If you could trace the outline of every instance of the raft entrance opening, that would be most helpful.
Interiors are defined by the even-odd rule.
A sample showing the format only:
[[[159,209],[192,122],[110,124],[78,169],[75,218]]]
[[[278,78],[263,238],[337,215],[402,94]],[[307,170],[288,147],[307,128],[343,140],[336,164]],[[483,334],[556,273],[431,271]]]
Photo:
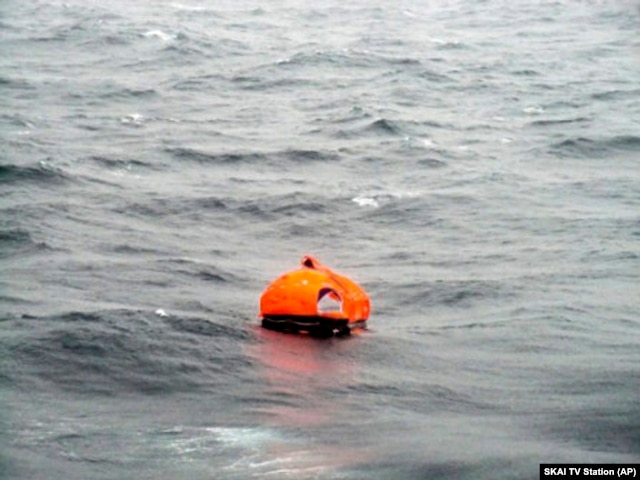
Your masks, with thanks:
[[[324,288],[319,291],[318,295],[317,306],[317,311],[319,314],[324,313],[340,313],[343,311],[343,307],[342,300],[340,296],[334,289],[328,288]]]

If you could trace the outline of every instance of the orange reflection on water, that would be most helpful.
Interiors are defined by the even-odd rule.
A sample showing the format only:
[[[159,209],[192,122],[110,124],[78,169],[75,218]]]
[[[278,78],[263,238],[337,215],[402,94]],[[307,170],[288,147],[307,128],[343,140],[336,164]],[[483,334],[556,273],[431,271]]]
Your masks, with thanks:
[[[335,417],[341,413],[340,405],[335,400],[335,391],[346,387],[356,374],[353,363],[345,361],[345,357],[341,353],[353,339],[343,338],[318,339],[305,335],[276,332],[257,327],[256,332],[256,342],[249,347],[247,354],[260,364],[265,381],[265,390],[262,396],[266,404],[260,407],[260,412],[266,415],[270,422],[275,422],[280,425],[293,427],[319,425],[329,420],[335,421]]]
[[[300,432],[287,441],[288,435],[264,445],[264,453],[279,470],[297,474],[345,467],[366,462],[370,455],[369,451],[342,438],[340,432],[353,420],[354,410],[359,410],[352,393],[358,383],[357,364],[354,360],[353,349],[357,346],[358,337],[319,339],[307,335],[282,333],[255,327],[255,342],[249,345],[245,353],[259,365],[264,381],[264,390],[259,394],[260,400],[253,411],[263,418],[264,425],[282,432]],[[327,434],[332,440],[327,444]],[[353,333],[359,335],[362,331]]]

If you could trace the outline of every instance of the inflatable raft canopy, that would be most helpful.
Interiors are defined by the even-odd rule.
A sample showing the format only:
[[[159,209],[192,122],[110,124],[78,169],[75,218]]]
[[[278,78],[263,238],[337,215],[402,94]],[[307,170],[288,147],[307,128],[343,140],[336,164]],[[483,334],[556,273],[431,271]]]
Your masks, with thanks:
[[[353,328],[365,328],[370,311],[370,300],[364,290],[350,279],[333,271],[311,256],[307,255],[302,258],[300,268],[282,275],[269,285],[263,293],[260,300],[260,315],[263,327],[276,330],[307,333],[318,336],[328,336],[349,334]]]

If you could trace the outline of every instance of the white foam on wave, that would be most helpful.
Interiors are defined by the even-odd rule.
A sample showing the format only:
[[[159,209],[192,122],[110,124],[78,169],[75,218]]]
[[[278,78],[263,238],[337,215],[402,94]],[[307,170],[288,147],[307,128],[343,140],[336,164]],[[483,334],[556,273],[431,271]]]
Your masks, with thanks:
[[[401,140],[406,144],[414,148],[435,149],[438,145],[433,139],[425,137],[424,138],[418,137],[406,136]]]
[[[440,38],[434,37],[430,38],[430,40],[433,43],[439,46],[439,47],[443,47],[456,48],[461,46],[462,42],[458,40],[448,40]]]
[[[378,201],[374,198],[370,197],[354,197],[356,198],[352,198],[352,201],[362,207],[372,207],[376,208],[380,206],[379,205]]]
[[[530,115],[536,115],[540,114],[544,112],[544,110],[541,106],[531,105],[533,106],[528,106],[523,109],[523,112]]]
[[[436,146],[435,142],[432,140],[428,138],[423,138],[422,141],[423,146],[427,148],[432,148]]]
[[[144,116],[138,113],[133,113],[124,116],[120,118],[120,122],[124,124],[136,126],[141,126],[146,118]]]
[[[358,195],[350,200],[362,207],[377,208],[379,207],[381,203],[396,200],[417,198],[423,196],[423,193],[418,191],[389,191],[372,195]]]
[[[166,33],[161,30],[151,30],[144,33],[143,36],[147,38],[157,38],[165,42],[174,41],[177,37],[178,36]]]
[[[169,6],[175,9],[179,10],[195,12],[201,12],[207,10],[207,8],[205,7],[199,6],[195,6],[187,5],[179,3],[173,3],[169,4]]]

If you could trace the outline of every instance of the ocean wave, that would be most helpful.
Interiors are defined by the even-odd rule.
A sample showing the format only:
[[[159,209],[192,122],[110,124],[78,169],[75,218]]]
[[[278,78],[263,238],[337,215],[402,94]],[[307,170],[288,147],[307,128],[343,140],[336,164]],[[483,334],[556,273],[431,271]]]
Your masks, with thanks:
[[[611,152],[620,151],[625,151],[640,152],[640,136],[630,135],[620,135],[611,137],[598,139],[585,137],[577,137],[564,140],[551,145],[551,151],[563,157],[598,158]]]
[[[301,194],[293,194],[270,198],[266,205],[268,212],[281,216],[289,217],[296,216],[303,216],[306,214],[317,214],[329,211],[331,207],[325,199]]]
[[[106,252],[115,253],[121,255],[132,256],[139,257],[140,255],[155,254],[165,254],[165,252],[153,247],[144,245],[120,244],[114,244],[110,241],[104,248]]]
[[[107,91],[101,92],[96,95],[100,98],[107,99],[140,99],[158,96],[159,95],[158,91],[152,88],[134,88],[118,86],[113,85],[106,88]]]
[[[537,70],[529,68],[525,68],[527,69],[523,69],[515,70],[510,72],[511,74],[516,76],[533,77],[539,77],[541,74],[541,72]]]
[[[164,46],[162,51],[165,55],[162,60],[168,60],[167,55],[171,57],[177,63],[181,65],[193,64],[208,59],[218,58],[225,52],[213,40],[205,37],[196,38],[192,38],[182,31],[175,34],[175,39],[171,41],[163,41]]]
[[[144,202],[129,203],[115,207],[113,211],[119,214],[148,219],[161,219],[171,225],[183,224],[185,222],[210,222],[215,220],[228,222],[228,225],[240,224],[244,225],[248,222],[287,222],[294,217],[301,219],[325,213],[336,207],[332,201],[322,196],[300,192],[295,192],[286,194],[261,196],[257,198],[239,200],[235,198],[214,196],[192,197],[187,196],[154,198]]]
[[[431,157],[427,157],[425,158],[421,158],[417,161],[418,165],[422,167],[435,168],[442,168],[447,166],[449,163],[443,160]]]
[[[0,184],[34,183],[47,186],[52,184],[56,185],[70,181],[71,177],[58,168],[52,166],[48,163],[43,161],[36,165],[28,166],[21,166],[13,164],[0,164]]]
[[[198,75],[185,78],[181,78],[172,84],[171,88],[177,91],[194,91],[200,93],[206,90],[214,88],[221,82],[227,82],[227,77],[220,74],[207,74],[205,75]]]
[[[154,164],[140,160],[134,159],[127,159],[102,156],[93,156],[89,157],[89,161],[93,162],[98,165],[107,169],[124,170],[130,171],[131,170],[156,170],[157,166]]]
[[[285,58],[278,61],[277,65],[283,68],[300,67],[304,67],[308,66],[315,67],[324,66],[359,68],[375,67],[376,62],[368,52],[364,51],[360,52],[344,50],[342,51],[317,50],[310,52],[299,52],[290,57]]]
[[[330,124],[326,128],[333,136],[344,139],[348,139],[374,137],[378,139],[382,137],[393,142],[395,147],[402,149],[416,151],[427,149],[444,152],[432,136],[435,130],[443,130],[452,131],[460,129],[450,123],[434,120],[417,120],[400,118],[376,117],[367,112],[360,109],[353,109],[348,114],[332,119]],[[488,128],[483,124],[482,129]]]
[[[239,277],[234,273],[216,266],[197,261],[189,260],[182,258],[177,259],[159,260],[158,263],[167,268],[172,272],[201,280],[206,282],[215,283],[238,283]]]
[[[27,117],[17,114],[9,115],[3,113],[0,117],[0,121],[4,123],[13,127],[18,127],[22,128],[31,129],[34,127],[34,123]]]
[[[607,141],[607,145],[614,149],[618,149],[636,151],[640,151],[640,136],[632,135],[623,135],[614,137]]]
[[[6,229],[0,230],[0,258],[6,258],[18,255],[23,255],[27,253],[40,252],[53,249],[45,242],[35,240],[28,231],[21,229]]]
[[[402,132],[401,128],[394,122],[387,119],[382,118],[377,120],[376,120],[367,126],[363,131],[378,134],[386,134],[394,136],[396,135],[400,135]]]
[[[286,150],[281,152],[277,152],[272,155],[278,159],[283,158],[291,161],[304,163],[311,162],[331,162],[340,160],[341,156],[337,152],[329,151],[294,149]]]
[[[11,320],[16,334],[11,338],[8,347],[20,368],[10,374],[10,382],[26,387],[36,380],[67,391],[97,395],[116,395],[123,392],[135,392],[147,394],[165,394],[173,392],[192,392],[198,390],[213,390],[219,388],[235,374],[229,372],[249,365],[237,345],[248,337],[242,323],[234,320],[235,327],[203,319],[172,316],[160,317],[149,312],[126,310],[75,312],[46,317],[24,317]]]
[[[451,82],[455,80],[454,77],[432,69],[423,69],[418,75],[418,77],[424,80],[434,83]]]
[[[617,89],[613,89],[605,91],[594,93],[590,96],[594,100],[603,101],[607,102],[608,101],[636,99],[640,96],[640,89],[631,89],[627,90]]]
[[[198,149],[179,147],[172,147],[164,150],[177,160],[186,160],[199,163],[215,165],[220,164],[228,164],[245,163],[249,164],[260,163],[269,163],[280,164],[282,160],[295,163],[320,162],[331,162],[339,160],[341,157],[337,152],[308,149],[289,149],[280,151],[266,152],[237,152],[209,153]]]
[[[229,80],[237,87],[243,90],[265,92],[274,89],[292,89],[304,87],[313,87],[320,86],[320,82],[316,79],[312,78],[289,77],[281,78],[273,78],[269,76],[247,75],[236,75]]]
[[[342,139],[351,139],[359,137],[381,136],[390,137],[405,137],[406,133],[399,122],[384,118],[379,118],[371,120],[367,114],[363,114],[356,117],[343,118],[340,123],[351,123],[350,127],[343,127],[336,129],[332,127],[334,137]]]
[[[3,294],[0,294],[0,303],[4,303],[6,305],[14,306],[19,306],[23,307],[33,305],[35,302],[23,296]],[[0,313],[0,322],[12,320],[10,316],[4,313]],[[7,290],[8,285],[1,281],[0,282],[0,288]],[[0,258],[2,258],[1,254]]]
[[[11,78],[3,76],[0,76],[0,85],[4,88],[19,90],[26,90],[30,91],[36,88],[32,83],[25,79],[21,78]],[[2,117],[6,117],[3,114]]]
[[[538,120],[531,122],[531,126],[551,126],[560,125],[560,126],[569,124],[580,123],[587,123],[593,120],[592,118],[586,117],[573,117],[575,118],[555,119],[544,119]]]
[[[84,38],[73,39],[79,47],[89,50],[92,49],[99,49],[120,48],[130,46],[135,42],[136,36],[134,32],[129,29],[124,29],[115,31],[111,31],[103,27],[99,21],[87,26],[86,30],[86,34]]]
[[[273,226],[273,222],[287,222],[293,217],[301,219],[330,211],[331,205],[327,199],[319,196],[300,192],[286,194],[263,196],[257,199],[243,200],[227,199],[224,206],[229,209],[226,213],[231,221],[245,222],[250,221],[270,222],[269,225]]]
[[[477,307],[478,303],[489,301],[494,302],[499,299],[504,299],[514,295],[514,287],[508,287],[505,283],[493,281],[478,281],[474,280],[456,281],[445,281],[439,280],[434,282],[424,282],[410,283],[398,286],[394,294],[395,298],[401,299],[401,304],[409,304],[431,309],[441,307],[466,309]]]
[[[194,148],[176,147],[171,147],[164,150],[168,153],[175,159],[183,161],[188,161],[207,164],[224,164],[247,163],[259,163],[265,161],[266,157],[263,153],[250,152],[218,153],[209,153]]]
[[[172,216],[183,216],[189,218],[196,217],[200,219],[205,212],[216,212],[225,211],[229,208],[227,204],[228,200],[213,196],[192,198],[180,196],[181,197],[158,198],[154,198],[144,202],[128,203],[125,205],[116,207],[114,211],[122,214],[147,217],[152,218],[160,218]]]
[[[396,193],[384,193],[365,196],[363,195],[355,198],[365,199],[370,198],[373,205],[378,207],[365,210],[364,214],[367,221],[374,222],[377,228],[387,227],[392,228],[402,227],[403,228],[416,228],[433,227],[443,220],[433,212],[433,207],[426,197],[417,192]]]

